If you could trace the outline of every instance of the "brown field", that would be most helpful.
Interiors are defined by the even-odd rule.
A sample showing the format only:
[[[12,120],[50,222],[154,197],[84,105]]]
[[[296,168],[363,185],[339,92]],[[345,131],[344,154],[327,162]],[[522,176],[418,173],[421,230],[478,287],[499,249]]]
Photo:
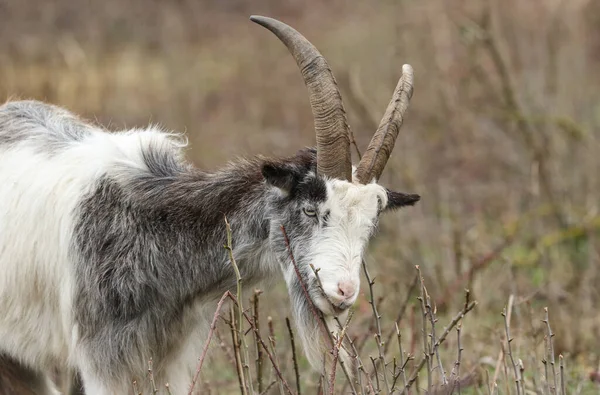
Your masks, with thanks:
[[[202,168],[215,169],[234,157],[257,154],[286,155],[315,142],[306,90],[291,56],[279,41],[247,19],[252,13],[277,17],[301,31],[324,53],[339,81],[352,128],[360,147],[365,149],[398,80],[403,62],[415,68],[415,91],[405,123],[381,182],[390,188],[421,194],[421,203],[384,218],[379,236],[372,242],[367,259],[385,341],[405,300],[409,300],[399,324],[405,354],[400,359],[395,333],[386,355],[387,373],[372,374],[374,366],[369,357],[379,358],[368,283],[363,277],[363,289],[348,331],[351,338],[364,345],[360,353],[366,375],[387,394],[394,368],[410,353],[415,357],[405,365],[408,378],[423,355],[422,318],[418,286],[408,295],[418,264],[437,314],[437,337],[464,305],[464,288],[478,304],[462,321],[460,377],[469,379],[461,388],[462,394],[516,393],[515,370],[508,354],[503,308],[510,309],[511,356],[524,365],[522,384],[530,394],[561,394],[561,381],[568,394],[595,394],[600,388],[591,378],[600,379],[600,11],[598,0],[452,0],[312,1],[102,0],[0,0],[0,101],[13,98],[36,98],[59,104],[113,129],[157,123],[167,128],[187,132],[190,140],[189,158]],[[294,392],[296,383],[285,319],[290,313],[284,284],[278,284],[260,297],[261,331],[267,340],[267,315],[273,318],[279,368]],[[203,393],[239,393],[229,327],[221,319],[217,331],[224,344],[215,339],[198,384]],[[457,332],[453,329],[438,351],[448,378],[457,360]],[[320,379],[299,355],[301,393],[318,393]],[[259,393],[255,367],[256,349],[252,335],[247,335],[254,392]],[[554,354],[548,352],[544,307],[549,311]],[[442,381],[436,353],[432,354],[431,378],[436,385]],[[276,378],[268,360],[264,360],[264,388]],[[428,388],[426,365],[411,392]],[[350,391],[339,371],[335,392]],[[269,393],[282,391],[277,383]]]

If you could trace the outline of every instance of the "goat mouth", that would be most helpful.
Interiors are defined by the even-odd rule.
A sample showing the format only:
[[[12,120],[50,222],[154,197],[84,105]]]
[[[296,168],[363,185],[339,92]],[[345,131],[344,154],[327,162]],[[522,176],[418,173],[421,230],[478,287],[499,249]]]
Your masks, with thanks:
[[[344,304],[336,304],[332,303],[329,299],[325,299],[325,304],[326,302],[327,308],[325,309],[321,309],[321,310],[325,315],[338,316],[342,314],[350,307]]]
[[[350,306],[349,304],[345,303],[335,303],[328,297],[320,286],[318,286],[313,288],[314,295],[311,296],[312,302],[320,311],[326,315],[331,315],[336,316],[340,315],[346,311]]]
[[[330,302],[334,315],[339,315],[346,311],[347,310],[349,306],[348,306],[345,304],[336,305]]]

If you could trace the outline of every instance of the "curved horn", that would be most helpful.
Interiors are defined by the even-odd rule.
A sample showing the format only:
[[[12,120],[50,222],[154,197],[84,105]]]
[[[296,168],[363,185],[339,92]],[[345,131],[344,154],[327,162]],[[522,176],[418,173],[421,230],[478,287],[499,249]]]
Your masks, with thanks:
[[[400,129],[413,92],[413,70],[410,65],[406,64],[402,68],[402,75],[396,87],[392,98],[379,125],[379,126],[373,137],[356,170],[356,177],[360,183],[365,184],[371,182],[373,179],[378,180],[390,156]]]
[[[286,46],[296,61],[308,90],[311,107],[314,119],[317,143],[317,170],[320,175],[351,181],[352,173],[349,134],[349,128],[341,97],[336,81],[328,64],[324,58],[314,46],[296,30],[281,22],[271,18],[259,16],[250,16],[252,21],[266,28],[276,35]]]

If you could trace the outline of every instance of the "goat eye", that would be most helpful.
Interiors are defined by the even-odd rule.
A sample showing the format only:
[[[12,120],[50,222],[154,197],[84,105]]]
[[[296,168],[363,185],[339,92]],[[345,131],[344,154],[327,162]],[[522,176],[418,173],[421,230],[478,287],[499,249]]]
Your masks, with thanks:
[[[311,208],[303,208],[303,212],[306,216],[311,217],[316,217],[317,213],[316,213],[315,209]]]

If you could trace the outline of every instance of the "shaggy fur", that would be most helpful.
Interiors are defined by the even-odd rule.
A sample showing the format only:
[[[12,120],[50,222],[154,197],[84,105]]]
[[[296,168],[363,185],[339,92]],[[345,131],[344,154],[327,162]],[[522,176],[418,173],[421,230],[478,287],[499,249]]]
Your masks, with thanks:
[[[88,124],[62,109],[40,102],[11,102],[0,107],[0,295],[0,352],[42,372],[54,366],[79,371],[87,395],[127,393],[134,378],[143,383],[148,361],[152,357],[157,382],[169,381],[173,393],[185,393],[215,305],[215,299],[235,286],[235,276],[223,245],[226,238],[224,216],[232,225],[235,256],[247,287],[282,272],[290,293],[294,315],[308,357],[317,369],[324,351],[314,347],[315,322],[292,265],[281,227],[286,229],[290,246],[314,304],[328,317],[347,309],[356,300],[361,259],[381,211],[417,202],[418,196],[393,193],[376,184],[364,185],[322,178],[316,174],[316,151],[306,148],[290,158],[241,160],[213,173],[200,172],[184,160],[182,150],[185,144],[181,136],[152,128],[111,133]],[[319,269],[324,292],[319,289],[310,263]]]

